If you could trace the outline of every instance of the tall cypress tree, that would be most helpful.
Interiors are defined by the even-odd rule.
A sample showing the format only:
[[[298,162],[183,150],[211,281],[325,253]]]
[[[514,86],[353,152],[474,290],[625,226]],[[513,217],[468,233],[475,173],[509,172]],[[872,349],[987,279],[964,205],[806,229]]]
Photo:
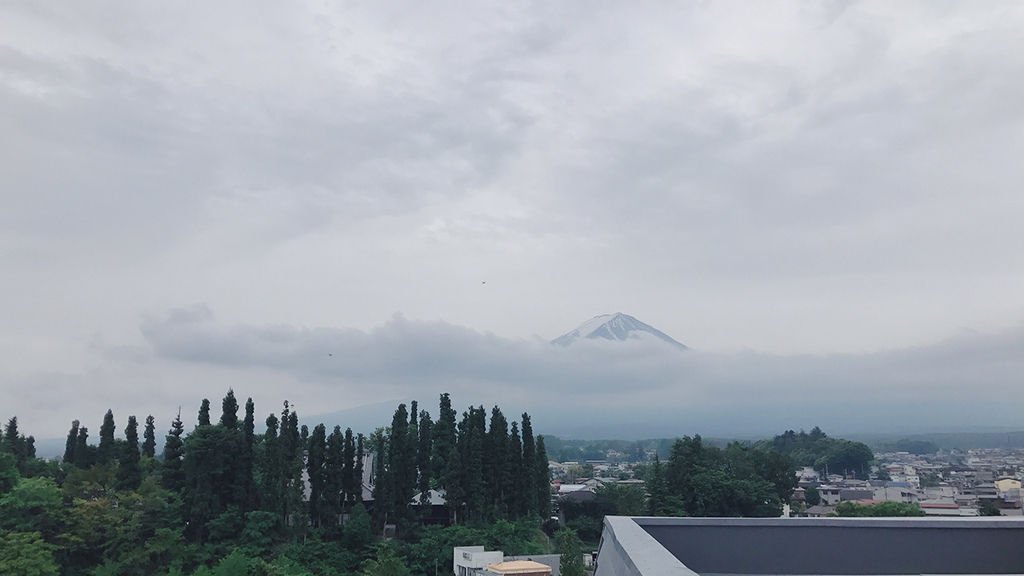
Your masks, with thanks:
[[[198,415],[197,426],[206,426],[211,424],[210,415],[210,403],[208,399],[204,398],[201,403],[200,409]]]
[[[521,476],[522,480],[523,506],[524,514],[531,515],[538,512],[537,463],[535,443],[531,419],[528,413],[523,412],[522,417],[522,469]]]
[[[431,469],[437,480],[437,485],[442,488],[447,489],[452,480],[452,472],[450,462],[456,449],[456,426],[457,412],[452,408],[449,393],[445,393],[440,396],[438,419],[434,426],[432,437],[432,454]]]
[[[258,506],[258,491],[255,484],[254,471],[255,456],[254,452],[255,438],[254,424],[255,410],[253,401],[251,397],[246,400],[245,415],[242,428],[243,434],[243,451],[239,463],[240,473],[242,477],[241,483],[244,487],[244,502],[246,510],[255,510]]]
[[[327,438],[326,445],[324,492],[323,497],[324,504],[321,522],[332,527],[336,527],[339,516],[343,511],[343,503],[347,500],[346,489],[346,462],[345,458],[346,444],[346,439],[339,426],[335,426],[331,433]],[[351,475],[350,467],[347,474]],[[352,434],[349,430],[349,440]]]
[[[374,522],[379,526],[384,524],[387,520],[390,512],[390,471],[388,467],[388,435],[385,429],[379,428],[370,436],[373,447],[372,476],[374,480],[372,494],[374,504],[373,511]]]
[[[123,490],[136,490],[141,482],[141,475],[138,428],[138,423],[135,416],[129,416],[128,423],[125,429],[126,442],[117,472],[117,483],[119,488]]]
[[[409,419],[406,405],[402,402],[395,411],[388,440],[388,482],[386,486],[388,494],[388,500],[385,516],[391,518],[404,517],[415,489],[415,483],[409,481],[412,477],[409,467],[414,467],[414,459],[409,448]]]
[[[429,495],[432,473],[431,467],[432,445],[432,435],[433,423],[428,412],[424,410],[420,412],[418,440],[416,455],[417,476],[418,480],[417,489],[420,496],[420,504],[425,507],[430,503]]]
[[[665,505],[667,494],[664,471],[659,456],[655,453],[655,460],[651,467],[650,473],[647,479],[647,489],[649,495],[647,501],[647,514],[650,516],[659,516],[664,515]]]
[[[359,433],[356,438],[356,453],[354,466],[355,498],[357,505],[363,501],[363,489],[364,461],[366,453],[365,448],[365,438],[363,434]]]
[[[146,419],[144,431],[144,441],[142,445],[142,455],[148,458],[155,458],[155,452],[156,441],[155,436],[155,421],[153,415],[148,415]]]
[[[302,436],[298,422],[297,412],[285,400],[281,421],[281,443],[284,475],[283,479],[282,494],[284,505],[284,518],[287,523],[289,516],[295,516],[290,523],[294,526],[299,527],[305,525],[300,517],[304,509],[302,469],[303,471]]]
[[[112,410],[108,409],[104,417],[100,432],[99,444],[97,454],[97,462],[100,464],[107,464],[114,460],[116,456],[114,453],[114,444],[115,424]]]
[[[18,420],[16,416],[12,416],[8,421],[4,429],[3,442],[9,452],[17,457],[21,454],[22,450],[20,442],[20,435],[18,427]]]
[[[185,476],[183,467],[184,445],[182,437],[184,430],[184,425],[181,419],[180,408],[178,412],[165,439],[163,451],[163,465],[161,471],[161,484],[168,490],[180,494],[184,488]]]
[[[539,435],[536,441],[536,486],[538,502],[538,512],[541,518],[546,519],[550,517],[551,513],[551,497],[550,474],[549,465],[543,435]]]
[[[408,435],[406,447],[407,467],[406,472],[407,476],[405,480],[404,484],[410,488],[410,495],[411,499],[415,499],[417,494],[416,489],[418,485],[418,475],[417,454],[419,439],[418,402],[414,399],[410,404]]]
[[[77,444],[78,435],[80,423],[79,420],[73,420],[71,427],[67,436],[63,460],[64,464],[72,464],[74,460],[75,449]]]
[[[485,484],[486,488],[486,500],[487,512],[503,519],[507,514],[505,507],[506,498],[511,484],[513,471],[508,468],[509,463],[508,446],[508,428],[507,421],[499,407],[495,405],[492,409],[489,430],[485,438],[484,451],[484,476],[487,480]]]
[[[314,427],[307,446],[306,469],[309,486],[309,516],[313,527],[320,527],[321,515],[324,511],[323,497],[326,480],[326,465],[327,451],[325,427],[322,423]]]
[[[360,489],[360,479],[357,479],[355,474],[356,468],[356,447],[352,429],[347,427],[342,440],[341,465],[341,491],[343,495],[343,500],[346,506],[350,508],[356,501],[356,494]]]
[[[222,401],[222,412],[220,424],[229,429],[236,429],[238,425],[238,412],[239,406],[232,389],[229,389]]]
[[[506,495],[506,508],[512,516],[517,518],[525,515],[523,492],[523,485],[522,446],[518,422],[514,421],[511,424],[511,430],[509,436],[508,459],[508,468],[511,472],[510,477],[510,488]]]
[[[94,452],[88,444],[88,428],[83,426],[79,428],[74,454],[74,463],[76,467],[83,468],[87,468],[94,463]]]
[[[263,510],[274,512],[283,520],[285,515],[283,494],[284,480],[284,461],[279,434],[279,422],[277,416],[272,413],[265,419],[266,430],[263,436],[260,469],[260,502]]]
[[[482,519],[485,513],[487,498],[487,489],[484,479],[484,470],[485,462],[484,447],[486,439],[486,411],[482,406],[478,408],[471,406],[468,411],[463,413],[463,418],[459,425],[458,452],[458,464],[455,473],[459,478],[461,484],[459,490],[464,500],[464,520],[471,521]]]

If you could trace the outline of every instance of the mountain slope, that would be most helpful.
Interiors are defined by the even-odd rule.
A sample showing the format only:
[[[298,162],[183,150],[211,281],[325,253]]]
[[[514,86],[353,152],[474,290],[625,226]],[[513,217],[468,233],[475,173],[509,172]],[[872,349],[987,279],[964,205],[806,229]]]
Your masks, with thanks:
[[[621,313],[598,315],[573,330],[553,340],[552,343],[565,346],[583,338],[594,339],[598,338],[610,340],[622,341],[647,335],[653,336],[681,350],[687,349],[687,347],[659,330],[629,315]]]

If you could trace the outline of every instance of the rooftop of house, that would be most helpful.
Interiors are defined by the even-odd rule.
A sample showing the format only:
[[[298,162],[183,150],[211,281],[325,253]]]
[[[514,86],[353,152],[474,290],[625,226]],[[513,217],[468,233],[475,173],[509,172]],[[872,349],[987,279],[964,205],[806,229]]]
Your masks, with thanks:
[[[492,564],[487,566],[487,571],[496,574],[527,574],[531,575],[538,574],[551,574],[551,568],[544,564],[529,560],[515,560]]]
[[[823,518],[682,518],[606,517],[597,564],[596,576],[718,576],[723,575],[806,576],[839,575],[887,576],[928,574],[969,575],[1024,574],[1024,520],[1017,518]],[[787,552],[799,547],[799,555]]]

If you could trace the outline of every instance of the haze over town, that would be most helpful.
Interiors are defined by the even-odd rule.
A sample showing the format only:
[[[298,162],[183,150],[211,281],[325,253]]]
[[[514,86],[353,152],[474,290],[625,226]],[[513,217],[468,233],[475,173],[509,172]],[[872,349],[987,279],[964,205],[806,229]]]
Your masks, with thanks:
[[[817,423],[839,432],[1021,427],[1024,402],[1024,248],[1021,234],[1024,119],[1024,6],[1017,2],[813,3],[780,10],[768,3],[661,4],[612,6],[478,3],[448,7],[224,2],[195,13],[182,6],[119,5],[117,19],[96,4],[9,3],[0,8],[0,299],[5,307],[0,392],[4,412],[31,422],[36,437],[61,437],[73,417],[104,412],[154,414],[164,429],[178,403],[191,418],[197,397],[219,398],[229,386],[268,410],[287,396],[308,416],[415,398],[432,404],[443,390],[462,401],[531,411],[547,433],[587,436],[767,434]],[[646,340],[582,341],[561,348],[549,342],[599,313],[630,313],[690,348],[684,351]]]

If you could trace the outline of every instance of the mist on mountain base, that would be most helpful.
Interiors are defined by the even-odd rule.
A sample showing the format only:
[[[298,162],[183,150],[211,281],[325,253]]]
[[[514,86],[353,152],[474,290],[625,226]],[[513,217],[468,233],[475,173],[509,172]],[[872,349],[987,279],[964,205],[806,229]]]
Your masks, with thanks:
[[[1016,384],[1024,366],[1018,352],[1024,342],[1024,328],[989,335],[969,334],[927,346],[867,354],[779,356],[754,353],[718,353],[696,350],[683,351],[662,342],[633,338],[622,341],[582,339],[569,346],[558,346],[541,339],[510,339],[443,322],[421,322],[397,316],[371,331],[285,326],[220,325],[209,310],[202,307],[145,323],[143,334],[157,357],[178,363],[207,365],[238,373],[237,388],[246,370],[257,369],[295,381],[292,387],[320,399],[304,415],[337,413],[338,423],[364,428],[386,423],[396,401],[416,400],[429,409],[441,392],[451,392],[458,407],[496,404],[532,412],[546,433],[585,438],[634,438],[696,433],[723,435],[764,435],[784,429],[821,425],[838,432],[950,430],[977,424],[980,415],[993,426],[1018,424],[1022,394]]]

